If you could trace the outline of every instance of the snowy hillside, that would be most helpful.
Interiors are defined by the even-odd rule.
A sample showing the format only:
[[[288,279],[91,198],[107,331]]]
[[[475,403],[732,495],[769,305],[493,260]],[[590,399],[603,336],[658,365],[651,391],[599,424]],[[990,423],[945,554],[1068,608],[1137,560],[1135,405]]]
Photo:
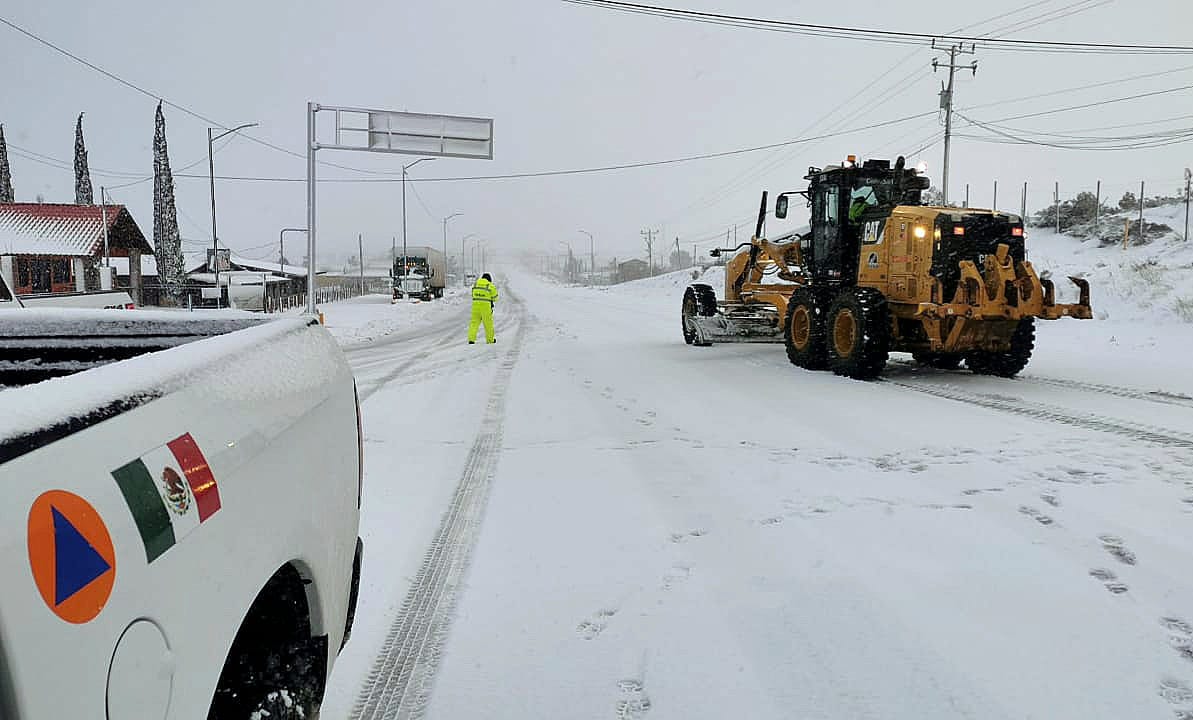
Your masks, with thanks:
[[[1178,322],[1193,323],[1193,244],[1183,241],[1184,205],[1168,205],[1144,210],[1145,222],[1166,224],[1176,231],[1145,245],[1117,245],[1102,247],[1093,239],[1086,240],[1042,228],[1031,228],[1028,232],[1028,252],[1038,271],[1049,270],[1058,278],[1058,289],[1064,285],[1063,276],[1078,275],[1090,279],[1092,300],[1097,318],[1107,320],[1156,323]]]

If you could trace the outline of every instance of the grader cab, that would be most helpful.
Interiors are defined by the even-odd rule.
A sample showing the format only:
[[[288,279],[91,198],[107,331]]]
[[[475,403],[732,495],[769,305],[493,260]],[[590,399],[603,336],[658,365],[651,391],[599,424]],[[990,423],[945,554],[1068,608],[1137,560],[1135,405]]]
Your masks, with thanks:
[[[784,342],[791,363],[810,369],[827,369],[852,378],[871,379],[880,374],[891,351],[909,352],[922,364],[955,369],[963,360],[972,372],[1010,377],[1024,369],[1034,348],[1034,319],[1092,318],[1087,280],[1070,277],[1078,289],[1077,303],[1057,304],[1052,280],[1038,275],[1026,257],[1024,224],[1021,217],[996,211],[923,206],[919,199],[929,180],[903,161],[870,160],[858,166],[852,159],[842,165],[808,169],[808,190],[778,195],[775,217],[786,218],[791,196],[804,196],[811,211],[810,226],[772,240],[762,238],[768,206],[764,191],[754,238],[738,247],[714,250],[712,254],[734,253],[727,265],[722,299],[706,284],[692,284],[685,292],[682,311],[683,335],[688,344],[709,345],[718,342]]]

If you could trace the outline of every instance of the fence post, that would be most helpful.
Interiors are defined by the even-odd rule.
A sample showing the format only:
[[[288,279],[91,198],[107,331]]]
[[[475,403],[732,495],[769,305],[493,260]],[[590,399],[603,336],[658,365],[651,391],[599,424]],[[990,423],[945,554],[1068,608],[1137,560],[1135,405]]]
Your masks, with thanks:
[[[1100,198],[1101,182],[1099,179],[1096,184],[1096,193],[1095,216],[1095,225],[1094,223],[1095,235],[1098,231],[1100,222]]]
[[[1144,230],[1144,221],[1143,217],[1144,205],[1144,191],[1145,183],[1141,180],[1140,186],[1139,207],[1139,221],[1140,229],[1139,233],[1141,242],[1147,238]]]

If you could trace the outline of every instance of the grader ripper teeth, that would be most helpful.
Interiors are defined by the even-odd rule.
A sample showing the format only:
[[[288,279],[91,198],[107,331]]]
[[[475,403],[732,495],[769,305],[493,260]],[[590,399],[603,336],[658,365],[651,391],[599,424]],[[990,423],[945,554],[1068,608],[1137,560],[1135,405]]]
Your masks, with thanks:
[[[867,380],[880,374],[890,351],[910,352],[919,362],[936,367],[958,367],[963,361],[973,372],[1011,377],[1024,369],[1034,349],[1035,319],[1092,319],[1089,282],[1079,277],[1069,277],[1079,293],[1077,303],[1057,303],[1054,282],[1038,274],[1026,257],[1024,226],[1021,217],[990,210],[922,206],[920,195],[929,185],[927,177],[897,161],[870,160],[859,166],[852,156],[842,165],[808,169],[808,190],[778,195],[775,217],[786,218],[790,195],[804,196],[811,211],[811,225],[771,241],[762,237],[769,205],[763,191],[755,234],[748,244],[711,251],[714,256],[730,253],[721,301],[709,285],[693,284],[685,290],[682,312],[683,336],[690,345],[708,345],[721,342],[784,342],[791,362],[809,369],[830,369],[841,375]]]

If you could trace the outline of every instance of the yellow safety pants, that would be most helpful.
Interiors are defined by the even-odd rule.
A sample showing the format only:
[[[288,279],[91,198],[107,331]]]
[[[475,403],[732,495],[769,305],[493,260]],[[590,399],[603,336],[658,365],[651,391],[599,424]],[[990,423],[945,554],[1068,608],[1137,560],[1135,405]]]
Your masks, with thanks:
[[[470,343],[476,341],[479,326],[483,323],[485,328],[486,343],[495,343],[495,330],[493,320],[493,304],[488,301],[473,301],[468,332],[468,339]]]

